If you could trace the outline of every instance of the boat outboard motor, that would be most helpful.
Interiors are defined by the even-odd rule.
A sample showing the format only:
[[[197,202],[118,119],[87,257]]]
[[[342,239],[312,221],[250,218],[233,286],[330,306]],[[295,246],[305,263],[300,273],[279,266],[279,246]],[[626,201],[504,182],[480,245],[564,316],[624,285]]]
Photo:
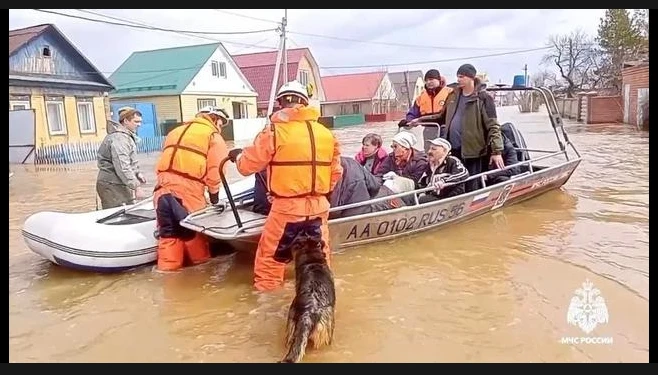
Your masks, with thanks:
[[[522,135],[511,122],[507,122],[501,125],[501,130],[504,136],[508,138],[512,143],[515,148],[520,148],[524,149],[528,148]],[[528,151],[517,151],[517,157],[519,162],[526,161],[530,159]]]

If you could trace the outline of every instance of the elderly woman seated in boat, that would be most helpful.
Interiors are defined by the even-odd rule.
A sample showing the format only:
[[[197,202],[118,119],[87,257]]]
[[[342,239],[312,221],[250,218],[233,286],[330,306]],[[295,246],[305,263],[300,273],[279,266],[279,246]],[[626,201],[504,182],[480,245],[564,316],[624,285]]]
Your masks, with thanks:
[[[375,175],[384,181],[384,176],[391,176],[391,172],[398,176],[410,179],[413,181],[418,181],[425,170],[427,165],[427,156],[424,152],[414,148],[417,142],[417,138],[413,133],[406,131],[401,131],[394,136],[391,147],[393,150],[384,160],[376,172]]]
[[[450,154],[451,148],[450,142],[443,138],[437,138],[429,141],[430,147],[428,151],[428,163],[426,169],[419,180],[419,186],[424,188],[432,185],[437,189],[427,192],[419,198],[419,203],[425,203],[462,194],[466,191],[464,183],[457,183],[465,180],[469,177],[469,173],[460,160]],[[446,184],[452,184],[447,187]]]
[[[383,142],[380,135],[373,133],[368,133],[362,140],[362,149],[355,155],[355,160],[368,171],[373,174],[375,173],[383,161],[387,156],[387,152],[383,147]]]

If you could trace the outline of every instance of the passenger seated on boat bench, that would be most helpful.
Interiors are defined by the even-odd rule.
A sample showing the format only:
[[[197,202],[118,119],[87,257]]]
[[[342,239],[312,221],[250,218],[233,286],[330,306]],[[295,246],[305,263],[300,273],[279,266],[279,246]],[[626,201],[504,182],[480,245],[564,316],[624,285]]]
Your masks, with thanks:
[[[414,146],[417,142],[417,138],[413,133],[406,131],[401,131],[394,136],[391,147],[393,150],[382,163],[375,174],[375,176],[383,180],[383,176],[389,172],[393,172],[397,175],[403,177],[408,178],[414,181],[418,181],[424,172],[427,165],[427,157],[424,152],[414,148]]]
[[[425,203],[462,194],[465,192],[465,183],[443,187],[448,183],[453,183],[466,180],[469,176],[468,171],[457,157],[450,155],[451,147],[450,142],[442,138],[437,138],[429,141],[431,146],[428,152],[428,164],[426,169],[419,181],[420,188],[424,188],[433,185],[438,189],[434,191],[427,192],[419,198],[419,203]]]
[[[362,150],[355,155],[355,159],[367,170],[371,173],[374,174],[388,154],[386,150],[382,147],[383,143],[381,136],[374,133],[368,133],[362,140]]]
[[[520,173],[520,169],[519,166],[507,169],[486,176],[486,180],[487,186],[489,186],[509,180],[513,176]],[[504,146],[503,153],[503,157],[505,165],[507,166],[515,164],[519,162],[518,158],[517,153],[511,140],[503,133],[503,140]],[[489,170],[499,169],[489,164]]]
[[[373,198],[377,195],[382,184],[381,181],[364,168],[355,159],[341,156],[340,161],[344,173],[334,189],[330,199],[331,207],[337,207],[357,203],[364,202]],[[374,205],[365,205],[351,208],[339,211],[330,212],[329,219],[359,215],[384,210],[388,208],[381,203]]]

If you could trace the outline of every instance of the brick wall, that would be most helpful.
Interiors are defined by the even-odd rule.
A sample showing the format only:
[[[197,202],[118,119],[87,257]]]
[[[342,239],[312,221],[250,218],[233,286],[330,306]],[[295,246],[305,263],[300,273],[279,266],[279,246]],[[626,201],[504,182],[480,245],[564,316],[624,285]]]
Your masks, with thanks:
[[[628,107],[629,114],[621,118],[627,117],[629,122],[634,125],[642,125],[637,123],[638,97],[638,89],[649,87],[649,65],[648,64],[626,68],[622,69],[622,93],[625,93],[624,89],[626,84],[630,84],[630,92],[629,109]],[[624,101],[622,101],[622,109],[623,105]],[[625,97],[624,100],[628,100]]]
[[[615,123],[622,122],[623,118],[623,113],[622,96],[593,96],[589,97],[587,122],[588,124],[611,123]]]

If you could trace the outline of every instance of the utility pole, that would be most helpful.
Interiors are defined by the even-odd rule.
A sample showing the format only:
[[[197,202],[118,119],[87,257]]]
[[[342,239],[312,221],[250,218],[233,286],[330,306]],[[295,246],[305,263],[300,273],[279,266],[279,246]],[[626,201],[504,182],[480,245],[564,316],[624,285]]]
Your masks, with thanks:
[[[528,68],[526,63],[524,66],[524,86],[527,87],[528,87],[528,73],[527,75]]]
[[[274,101],[275,95],[278,88],[278,84],[282,57],[286,63],[286,67],[284,70],[284,78],[287,78],[287,59],[285,49],[285,26],[287,22],[285,16],[283,17],[281,26],[276,30],[281,32],[279,45],[275,65],[275,70],[273,75],[269,101],[268,105],[267,116],[269,118],[273,111]],[[285,13],[287,16],[287,9]]]
[[[288,77],[288,64],[286,44],[286,39],[287,13],[287,9],[284,9],[284,16],[282,20],[281,31],[281,35],[283,45],[282,50],[283,48],[283,84],[289,82]]]

